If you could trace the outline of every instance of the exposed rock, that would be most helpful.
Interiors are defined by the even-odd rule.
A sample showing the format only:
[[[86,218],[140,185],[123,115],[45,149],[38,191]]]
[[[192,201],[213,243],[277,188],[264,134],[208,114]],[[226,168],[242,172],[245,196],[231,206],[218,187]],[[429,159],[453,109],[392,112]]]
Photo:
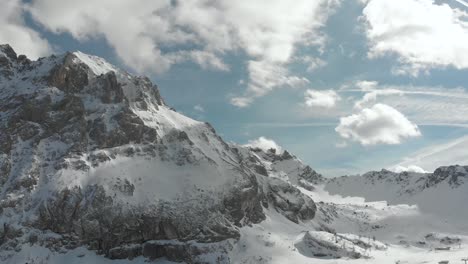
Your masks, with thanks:
[[[463,183],[468,180],[468,166],[461,166],[455,165],[457,166],[453,166],[441,167],[436,169],[433,174],[429,175],[425,183],[425,187],[428,188],[433,186],[447,179],[449,184],[453,187],[458,187]]]
[[[275,207],[278,210],[283,214],[290,220],[297,223],[301,220],[309,220],[314,218],[316,210],[316,206],[311,198],[301,193],[298,189],[287,183],[278,179],[273,178],[269,180],[269,190],[267,195],[269,200]]]
[[[83,63],[78,63],[74,62],[76,56],[72,53],[67,53],[63,60],[63,62],[52,69],[47,79],[49,85],[56,87],[66,92],[78,92],[88,85],[88,75],[89,67]]]
[[[111,259],[132,259],[134,258],[142,255],[142,245],[140,244],[130,244],[132,245],[127,245],[120,247],[116,247],[109,250],[108,257]]]
[[[358,239],[354,240],[348,238],[348,237],[337,234],[333,234],[325,232],[306,232],[301,235],[295,243],[295,246],[300,253],[308,257],[323,258],[337,258],[348,257],[354,259],[362,258],[366,248],[359,247],[361,240]],[[381,242],[375,244],[381,245]]]
[[[118,83],[117,78],[114,72],[109,72],[102,76],[98,77],[98,81],[102,87],[102,91],[101,98],[102,102],[107,104],[112,103],[119,103],[123,101],[124,99],[124,94],[120,83]]]
[[[15,51],[13,49],[9,44],[1,44],[0,47],[0,52],[3,52],[8,58],[12,60],[16,60],[17,59],[17,55]]]
[[[300,178],[305,180],[309,183],[318,184],[323,183],[325,180],[323,176],[315,171],[309,166],[305,166],[305,167],[299,175]]]

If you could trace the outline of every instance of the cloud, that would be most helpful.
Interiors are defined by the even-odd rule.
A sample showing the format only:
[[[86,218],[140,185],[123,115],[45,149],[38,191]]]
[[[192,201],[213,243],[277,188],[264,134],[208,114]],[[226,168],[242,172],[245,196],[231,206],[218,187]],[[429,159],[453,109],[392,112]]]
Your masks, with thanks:
[[[373,58],[383,56],[387,54],[394,54],[398,56],[401,63],[400,67],[393,71],[397,74],[407,74],[416,75],[422,71],[427,71],[433,68],[443,68],[449,66],[459,69],[468,69],[468,30],[467,13],[459,9],[453,8],[446,4],[437,4],[432,0],[368,0],[363,12],[363,18],[366,23],[366,33],[370,46],[369,56]]]
[[[454,0],[457,2],[462,5],[466,7],[468,7],[468,3],[463,0]]]
[[[432,171],[441,166],[454,165],[468,165],[468,152],[466,151],[468,148],[468,136],[464,136],[459,138],[442,143],[436,144],[431,145],[419,150],[405,158],[399,163],[394,167],[398,166],[407,167],[413,165],[421,167]]]
[[[391,167],[389,170],[393,171],[397,173],[406,172],[426,173],[428,172],[424,170],[424,169],[418,166],[414,165],[410,165],[407,167],[405,167],[400,165],[396,165],[398,166]]]
[[[204,111],[205,113],[205,109],[202,107],[204,106],[202,106],[198,104],[199,105],[195,105],[194,108],[195,111],[203,113]]]
[[[403,95],[404,93],[403,91],[396,89],[382,89],[380,90],[370,90],[366,93],[364,95],[360,100],[356,102],[354,107],[358,109],[364,108],[363,107],[363,106],[369,103],[375,102],[379,96],[399,95]]]
[[[268,63],[264,61],[249,61],[248,65],[249,81],[247,90],[244,96],[235,97],[231,98],[231,104],[232,104],[238,107],[247,107],[253,102],[255,98],[260,97],[279,87],[287,87],[296,88],[304,86],[310,82],[307,78],[290,75],[287,69],[283,66],[272,63]]]
[[[364,80],[360,81],[357,81],[354,85],[363,91],[367,91],[371,90],[376,89],[379,83],[377,81],[373,81]]]
[[[247,144],[243,145],[245,146],[255,148],[259,148],[265,151],[267,151],[271,149],[275,149],[277,153],[283,152],[282,151],[282,149],[274,140],[263,137],[259,137],[258,139],[253,140],[249,140]]]
[[[253,101],[253,98],[245,97],[233,97],[235,98],[231,98],[230,101],[231,104],[240,108],[248,107]]]
[[[340,96],[334,91],[332,90],[321,90],[323,91],[316,90],[312,90],[308,89],[305,93],[305,104],[310,107],[332,108],[335,106],[337,101],[341,100]]]
[[[24,54],[33,59],[37,59],[38,57],[47,55],[51,53],[51,48],[46,40],[45,40],[35,31],[27,27],[23,19],[24,7],[21,1],[17,0],[0,0],[1,9],[0,10],[0,44],[10,44],[18,54]]]
[[[454,88],[423,86],[401,85],[388,85],[375,83],[371,85],[358,86],[356,83],[344,85],[344,89],[339,90],[340,93],[356,93],[363,94],[362,97],[354,102],[354,109],[358,110],[363,108],[372,106],[377,102],[386,104],[403,112],[416,123],[421,124],[434,124],[459,125],[464,123],[468,123],[468,116],[465,114],[468,110],[468,93],[466,89],[462,88]]]
[[[262,96],[279,87],[293,87],[307,80],[303,77],[291,75],[287,68],[298,45],[322,47],[325,39],[320,31],[329,15],[337,4],[338,0],[319,0],[315,1],[303,0],[295,1],[293,5],[287,0],[232,1],[228,0],[213,1],[209,0],[162,1],[146,0],[123,0],[119,1],[107,0],[98,1],[88,0],[77,1],[65,0],[32,0],[28,7],[32,17],[50,31],[56,33],[66,32],[81,41],[96,37],[104,37],[124,63],[140,72],[153,72],[160,73],[168,70],[172,65],[189,61],[199,64],[202,68],[225,71],[230,69],[222,59],[227,53],[246,54],[248,73],[247,90],[241,95],[231,99],[232,103],[241,107],[249,105],[255,98]]]
[[[362,109],[358,114],[354,114],[349,116],[340,118],[340,124],[334,129],[341,137],[358,142],[363,145],[390,144],[400,144],[403,139],[413,137],[417,137],[421,135],[418,126],[409,121],[404,115],[395,109],[385,104],[376,104],[372,107]]]

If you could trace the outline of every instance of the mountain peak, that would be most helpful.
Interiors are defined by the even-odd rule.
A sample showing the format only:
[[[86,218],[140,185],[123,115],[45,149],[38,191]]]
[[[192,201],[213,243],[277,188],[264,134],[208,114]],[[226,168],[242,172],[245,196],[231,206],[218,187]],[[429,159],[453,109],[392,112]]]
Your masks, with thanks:
[[[11,59],[17,59],[17,55],[13,48],[8,44],[0,44],[0,56],[4,55],[5,56]]]
[[[116,67],[108,62],[104,59],[100,57],[92,55],[87,54],[80,51],[76,51],[72,53],[71,54],[75,56],[75,62],[78,61],[87,65],[92,71],[95,75],[100,75],[105,74],[112,71],[116,72],[119,71]]]

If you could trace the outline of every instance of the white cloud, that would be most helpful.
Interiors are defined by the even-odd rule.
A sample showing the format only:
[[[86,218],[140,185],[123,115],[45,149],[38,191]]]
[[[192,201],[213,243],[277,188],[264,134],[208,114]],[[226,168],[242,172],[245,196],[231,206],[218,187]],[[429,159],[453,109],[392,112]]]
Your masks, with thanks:
[[[381,104],[376,104],[372,107],[362,109],[358,114],[354,114],[349,116],[340,118],[340,123],[335,129],[341,137],[361,143],[363,145],[390,144],[400,144],[403,138],[416,137],[421,135],[418,126],[409,121],[404,115],[395,109],[387,105]]]
[[[359,109],[364,107],[363,106],[369,103],[375,102],[379,96],[399,95],[403,95],[404,93],[403,91],[396,89],[382,89],[380,90],[374,90],[370,91],[370,90],[366,93],[364,95],[361,100],[357,101],[355,104],[355,108]]]
[[[406,167],[405,166],[397,165],[398,166],[391,167],[389,170],[393,171],[397,173],[406,172],[427,173],[424,169],[418,166],[414,165],[410,165]]]
[[[402,73],[416,75],[422,71],[426,71],[432,68],[440,68],[452,66],[458,69],[468,69],[468,13],[458,9],[452,8],[446,4],[437,4],[432,0],[369,0],[363,11],[363,17],[367,23],[366,32],[367,37],[370,42],[370,57],[377,57],[395,53],[399,58],[402,65],[393,72],[398,74]]]
[[[210,52],[198,50],[193,50],[195,51],[184,52],[180,53],[181,56],[179,60],[184,61],[185,59],[183,58],[189,58],[194,62],[198,64],[201,68],[205,69],[209,69],[223,71],[229,71],[229,66],[224,63],[219,57],[214,54]]]
[[[51,49],[47,41],[42,38],[37,32],[27,27],[23,19],[24,7],[21,1],[17,0],[0,0],[0,43],[3,44],[10,44],[18,54],[24,54],[33,59],[37,59],[38,57],[47,55],[51,53]]]
[[[244,107],[248,106],[253,102],[255,98],[262,96],[276,88],[281,87],[290,87],[295,88],[303,86],[310,82],[307,78],[296,76],[291,76],[288,72],[286,68],[280,65],[263,61],[249,61],[248,66],[249,76],[249,81],[247,90],[244,96],[235,97],[230,100],[232,104],[239,107]]]
[[[459,138],[442,143],[431,145],[415,152],[402,160],[403,161],[394,166],[398,166],[407,167],[413,165],[421,167],[432,171],[441,166],[454,165],[468,165],[468,136],[464,136]]]
[[[223,0],[218,1],[202,0],[167,1],[141,0],[124,0],[120,1],[106,0],[99,1],[89,0],[76,1],[66,0],[32,0],[29,9],[34,19],[54,33],[69,32],[75,39],[84,40],[99,36],[103,36],[115,50],[117,55],[129,66],[140,72],[164,72],[174,64],[190,60],[205,68],[228,71],[229,67],[221,59],[228,52],[242,52],[247,55],[248,78],[247,89],[244,94],[231,100],[236,106],[247,106],[257,97],[262,96],[274,89],[285,86],[294,86],[307,79],[289,74],[287,64],[291,62],[297,45],[322,46],[325,38],[320,31],[329,14],[338,1],[334,0],[319,0],[315,1],[303,0],[295,1],[293,5],[289,0],[261,0],[255,1],[243,0],[239,1]]]
[[[277,153],[283,152],[282,151],[282,149],[274,140],[263,137],[259,137],[258,139],[253,140],[249,140],[247,144],[243,145],[245,146],[255,148],[259,148],[265,151],[267,151],[270,149],[275,149]]]
[[[299,87],[309,83],[309,80],[305,78],[296,76],[290,76],[285,68],[276,64],[268,63],[264,61],[249,61],[248,66],[248,70],[250,75],[250,79],[249,83],[248,90],[251,96],[261,96],[279,86]]]
[[[233,97],[235,98],[231,98],[230,101],[231,104],[240,108],[243,108],[249,106],[253,101],[253,99],[252,98],[244,97]]]
[[[204,111],[205,113],[205,109],[202,107],[204,106],[202,106],[198,104],[199,105],[195,105],[194,108],[195,111],[203,113]]]
[[[377,81],[373,81],[363,80],[362,81],[358,81],[355,83],[356,87],[357,87],[363,91],[367,91],[375,89],[378,85],[379,83]]]
[[[332,90],[312,90],[308,89],[305,93],[305,104],[310,107],[332,108],[335,106],[337,101],[341,100],[340,96],[334,91]]]

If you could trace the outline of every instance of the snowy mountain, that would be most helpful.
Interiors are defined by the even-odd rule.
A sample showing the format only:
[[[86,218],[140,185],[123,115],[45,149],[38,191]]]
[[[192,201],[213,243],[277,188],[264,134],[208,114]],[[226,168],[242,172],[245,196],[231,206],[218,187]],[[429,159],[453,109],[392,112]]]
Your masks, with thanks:
[[[124,258],[142,255],[149,258],[165,257],[169,259],[184,260],[183,255],[193,255],[185,242],[210,243],[240,238],[240,227],[266,220],[265,208],[273,208],[293,223],[313,219],[316,209],[315,202],[291,184],[321,177],[288,153],[265,152],[225,143],[209,124],[193,120],[178,113],[165,104],[156,86],[146,77],[134,76],[113,66],[100,58],[76,52],[31,61],[24,56],[18,56],[10,46],[3,44],[0,48],[0,197],[0,220],[3,224],[1,249],[5,259],[21,248],[21,244],[33,236],[41,244],[59,251],[84,246],[112,258]],[[54,232],[55,241],[48,244],[50,238],[36,235],[46,230]],[[178,240],[183,246],[177,247],[177,258],[170,252],[175,247],[164,242]]]
[[[361,176],[346,176],[330,179],[324,187],[331,194],[337,194],[345,196],[357,196],[365,198],[368,201],[386,201],[391,204],[410,204],[417,205],[420,210],[425,213],[432,214],[445,218],[453,225],[460,225],[466,226],[468,215],[468,207],[465,201],[468,201],[468,166],[462,166],[456,165],[437,168],[433,173],[425,173],[405,172],[397,173],[386,170],[369,172]]]
[[[265,150],[225,142],[208,123],[199,122],[176,112],[162,99],[158,89],[148,78],[130,74],[97,57],[77,52],[63,54],[31,61],[22,55],[18,56],[9,45],[0,45],[0,263],[175,263],[316,263],[320,264],[351,263],[436,263],[443,260],[458,261],[466,256],[468,245],[468,167],[457,166],[441,167],[433,173],[392,172],[384,170],[357,176],[326,179],[287,151]]]

